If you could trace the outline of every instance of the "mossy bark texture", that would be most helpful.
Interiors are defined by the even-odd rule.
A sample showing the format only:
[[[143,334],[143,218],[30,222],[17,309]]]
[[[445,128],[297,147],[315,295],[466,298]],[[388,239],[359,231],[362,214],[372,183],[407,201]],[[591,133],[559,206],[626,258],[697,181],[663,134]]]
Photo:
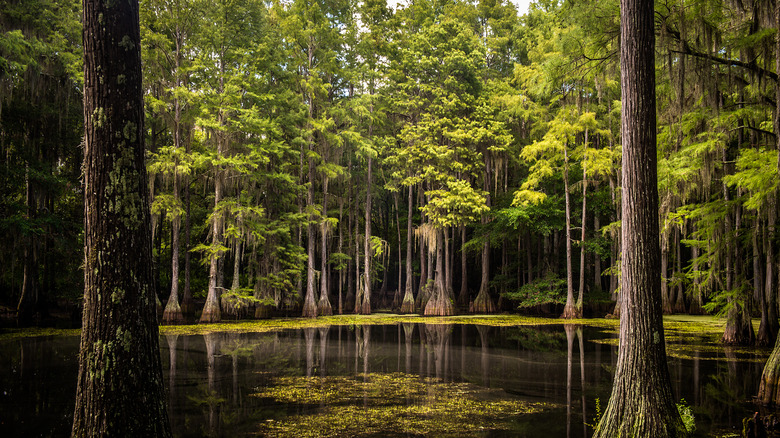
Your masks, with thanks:
[[[618,358],[611,396],[607,408],[593,435],[598,438],[617,437],[681,437],[687,434],[674,402],[666,358],[662,320],[661,283],[658,210],[655,106],[653,0],[621,0],[621,67],[623,155],[622,188],[622,234],[621,289],[622,301]]]
[[[144,158],[139,16],[138,0],[119,2],[85,0],[83,17],[84,71],[85,154],[84,158],[85,236],[85,292],[77,391],[72,436],[125,436],[166,437],[171,435],[166,411],[159,350],[152,268],[150,207]]]

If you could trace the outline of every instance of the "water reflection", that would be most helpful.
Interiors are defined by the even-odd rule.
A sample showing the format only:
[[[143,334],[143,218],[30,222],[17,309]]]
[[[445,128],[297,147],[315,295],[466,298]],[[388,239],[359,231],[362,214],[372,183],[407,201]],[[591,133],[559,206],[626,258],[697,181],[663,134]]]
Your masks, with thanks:
[[[406,392],[407,404],[428,403],[440,395],[434,381],[492,389],[491,398],[550,403],[556,405],[542,413],[508,419],[505,434],[521,436],[565,436],[573,438],[589,436],[588,425],[595,415],[597,397],[603,410],[609,396],[617,349],[613,346],[595,342],[612,336],[598,330],[568,325],[547,328],[432,325],[406,323],[392,326],[340,326],[246,334],[164,335],[161,340],[161,354],[166,377],[170,415],[176,436],[241,436],[258,432],[262,423],[319,412],[327,408],[322,400],[314,405],[278,402],[254,395],[277,383],[279,378],[305,376],[312,379],[348,378],[368,384],[378,376],[411,375],[430,388],[428,402]],[[59,436],[69,434],[77,365],[78,337],[11,339],[0,343],[0,436]],[[705,436],[717,429],[739,428],[752,407],[747,403],[757,387],[763,363],[757,356],[728,348],[716,349],[690,350],[690,356],[670,357],[669,365],[676,397],[684,397],[695,410],[698,430]],[[365,409],[375,409],[381,398],[366,384],[356,402]]]

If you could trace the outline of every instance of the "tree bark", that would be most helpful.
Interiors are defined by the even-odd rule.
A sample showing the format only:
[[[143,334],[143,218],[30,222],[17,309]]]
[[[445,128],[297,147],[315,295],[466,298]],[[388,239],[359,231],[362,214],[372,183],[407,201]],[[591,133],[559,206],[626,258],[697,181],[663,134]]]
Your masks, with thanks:
[[[776,330],[775,333],[776,338],[773,351],[764,367],[757,398],[762,404],[771,405],[780,405],[780,336],[776,336]],[[774,123],[775,132],[780,132],[780,99],[780,86],[776,86],[776,109]],[[776,311],[771,307],[776,305],[774,301],[769,301],[768,306],[770,306],[769,316],[776,327],[777,322]],[[780,2],[775,2],[775,23],[780,29]],[[780,134],[776,138],[777,144],[778,157],[777,166],[780,171]],[[775,36],[776,53],[780,54],[780,31]],[[774,232],[774,218],[770,217],[769,225]],[[776,56],[776,68],[780,68],[780,55]],[[768,295],[773,296],[775,292],[774,290],[764,290]],[[767,259],[769,262],[771,251],[767,247]],[[775,207],[770,207],[770,210],[774,213],[769,216],[775,216]],[[767,263],[767,270],[771,269],[771,263]],[[777,191],[775,194],[775,200],[777,200]],[[769,271],[766,279],[770,278]]]
[[[77,389],[72,436],[144,436],[167,437],[171,435],[165,404],[155,304],[155,292],[152,262],[150,205],[144,151],[144,121],[140,48],[139,7],[137,1],[116,2],[110,5],[100,0],[85,0],[83,18],[85,149],[84,153],[85,257],[84,263],[85,287]]]
[[[596,428],[594,437],[678,437],[687,435],[673,399],[666,357],[660,293],[660,262],[657,177],[655,83],[654,50],[655,46],[654,25],[654,5],[652,0],[621,0],[621,23],[620,52],[621,70],[623,157],[622,186],[622,235],[621,288],[622,301],[618,356],[611,396],[603,416]]]
[[[430,298],[425,306],[424,314],[427,316],[448,316],[454,314],[454,305],[447,291],[444,278],[444,230],[436,230],[436,270],[433,291]]]

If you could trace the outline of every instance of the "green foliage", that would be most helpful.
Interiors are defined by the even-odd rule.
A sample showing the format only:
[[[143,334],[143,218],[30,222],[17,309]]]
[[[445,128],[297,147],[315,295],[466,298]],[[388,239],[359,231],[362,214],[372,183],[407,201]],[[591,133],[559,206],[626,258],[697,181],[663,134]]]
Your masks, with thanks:
[[[678,411],[683,421],[683,424],[688,435],[692,435],[696,431],[695,417],[692,408],[686,403],[685,399],[681,399],[676,405]]]
[[[504,297],[510,300],[518,302],[518,308],[528,308],[546,304],[563,304],[566,300],[566,280],[559,277],[555,272],[549,272],[543,277],[537,278],[532,282],[521,287],[518,291],[505,293]]]

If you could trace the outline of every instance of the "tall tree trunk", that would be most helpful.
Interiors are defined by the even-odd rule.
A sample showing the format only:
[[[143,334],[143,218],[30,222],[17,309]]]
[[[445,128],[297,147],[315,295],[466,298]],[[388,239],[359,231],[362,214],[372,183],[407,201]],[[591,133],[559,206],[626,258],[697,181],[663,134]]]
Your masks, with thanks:
[[[27,326],[33,323],[34,316],[38,311],[39,298],[38,295],[38,252],[37,248],[38,244],[36,237],[32,233],[28,233],[28,235],[23,241],[25,242],[22,289],[20,297],[17,307],[18,324],[21,326]],[[26,164],[25,175],[25,190],[26,212],[28,220],[33,220],[37,213],[36,202],[34,198],[30,173],[29,164]]]
[[[673,313],[671,302],[669,295],[668,272],[669,249],[667,232],[664,232],[661,238],[661,287],[662,307],[664,315]]]
[[[163,314],[163,323],[168,324],[176,324],[185,322],[181,307],[179,303],[178,293],[179,287],[179,239],[180,215],[174,215],[172,223],[172,237],[171,242],[172,260],[171,283],[171,292]],[[178,189],[175,175],[174,177],[174,192]]]
[[[563,172],[565,204],[566,250],[567,293],[567,298],[563,313],[561,317],[567,319],[580,318],[581,314],[575,306],[573,287],[572,256],[571,221],[571,212],[569,188],[568,167],[568,143],[564,148],[565,163]]]
[[[185,217],[184,224],[184,288],[181,303],[181,308],[184,318],[191,318],[195,311],[191,288],[191,256],[190,252],[191,232],[191,193],[189,181],[187,181],[184,190]],[[188,135],[185,148],[188,157],[190,153],[190,140]]]
[[[344,200],[343,195],[339,200],[339,228],[338,251],[339,253],[343,253],[343,246],[344,240],[343,236],[344,232],[343,227],[343,208]],[[343,314],[343,294],[344,276],[345,274],[343,264],[339,270],[338,298],[338,313],[339,315]]]
[[[327,218],[328,179],[325,175],[323,182],[323,219],[321,225],[321,250],[320,297],[317,308],[318,315],[329,316],[333,314],[331,305],[329,299],[329,271],[327,257],[328,259],[328,241],[329,227]]]
[[[212,238],[210,258],[208,291],[206,302],[200,318],[200,323],[217,322],[221,321],[221,314],[219,302],[219,288],[221,288],[221,283],[219,278],[220,264],[219,262],[223,255],[222,244],[222,224],[223,220],[220,214],[216,214],[212,221]],[[221,171],[217,169],[215,179],[215,211],[222,199],[223,193],[222,178]]]
[[[150,207],[144,148],[143,107],[138,1],[116,2],[109,6],[103,1],[85,0],[83,16],[85,148],[84,153],[85,257],[84,264],[85,288],[76,400],[72,437],[103,436],[171,436],[165,403],[154,295],[155,290],[152,263]],[[124,133],[118,139],[116,132]]]
[[[393,303],[393,309],[397,309],[400,308],[402,299],[401,294],[400,296],[403,283],[403,246],[401,233],[400,220],[399,196],[398,192],[394,192],[393,196],[395,208],[395,213],[398,243],[398,278],[397,287],[394,294]]]
[[[676,267],[676,274],[682,277],[682,257],[681,234],[679,226],[675,227],[675,241],[676,255],[675,259]],[[676,291],[676,298],[674,308],[675,313],[686,313],[686,307],[684,294],[683,281],[678,281],[675,287]]]
[[[594,282],[595,286],[599,291],[603,291],[602,270],[601,258],[597,251],[594,255]],[[594,211],[594,231],[598,234],[600,231],[600,222],[598,213]]]
[[[622,235],[621,288],[622,302],[618,357],[610,399],[593,437],[641,437],[648,438],[685,436],[686,432],[673,398],[666,356],[660,292],[660,261],[658,210],[654,50],[654,5],[652,0],[621,0],[621,25],[620,48],[622,103],[623,168],[622,175]]]
[[[414,312],[413,275],[413,251],[412,247],[413,239],[412,233],[413,205],[413,186],[409,186],[408,200],[407,227],[406,258],[406,283],[404,296],[401,307],[401,313],[412,313]]]
[[[481,280],[480,289],[473,303],[469,310],[476,313],[494,313],[497,309],[490,295],[489,290],[490,254],[490,236],[486,235],[483,242],[481,260],[482,264],[481,271]],[[491,198],[489,192],[489,183],[490,167],[487,166],[484,178],[484,188],[487,193],[486,204],[489,208],[491,204]],[[483,225],[487,224],[487,218],[484,214],[481,220]]]
[[[371,194],[372,174],[372,156],[369,154],[367,162],[367,178],[366,195],[365,218],[364,249],[364,285],[363,300],[360,309],[360,314],[367,315],[371,313],[371,251],[370,245],[371,231],[371,218],[372,198]]]
[[[219,212],[219,205],[223,197],[224,171],[219,164],[215,170],[215,189],[214,212],[217,213],[212,221],[212,246],[210,256],[209,285],[206,302],[200,318],[201,323],[217,322],[221,321],[220,304],[220,292],[222,288],[223,246],[223,224],[224,220],[223,213]],[[216,131],[217,151],[218,156],[222,157],[227,154],[227,142],[224,131]],[[225,62],[223,53],[219,57],[220,73],[218,89],[219,94],[224,93]],[[227,125],[226,114],[221,108],[218,114],[218,124],[223,128]]]
[[[764,275],[761,266],[761,253],[759,247],[759,235],[761,227],[761,221],[756,217],[752,236],[753,258],[753,273],[754,297],[758,302],[761,315],[761,319],[757,336],[756,343],[759,346],[768,346],[773,345],[774,340],[769,331],[769,316],[766,295],[764,289]]]
[[[585,271],[586,253],[584,244],[586,236],[587,202],[587,172],[586,155],[583,158],[583,180],[581,227],[580,250],[580,267],[579,284],[578,297],[575,306],[576,311],[579,316],[583,315],[583,303],[585,288]],[[588,130],[586,127],[584,145],[585,150],[584,154],[588,153],[587,152],[588,134]]]
[[[730,211],[726,212],[724,221],[725,253],[726,290],[730,293],[728,299],[729,305],[725,330],[721,341],[727,345],[752,345],[756,339],[750,319],[749,303],[731,294],[735,287],[736,266],[735,257],[737,243],[731,235],[732,231],[740,228],[739,210],[736,210],[736,224],[732,224],[732,215]],[[723,182],[722,187],[725,202],[728,206],[731,200],[730,193],[727,185]],[[725,147],[722,151],[722,159],[724,163],[728,163]]]
[[[766,404],[780,405],[780,338],[774,331],[776,337],[774,348],[764,367],[757,398],[761,403]],[[776,109],[774,121],[774,129],[776,133],[780,131],[780,95],[780,86],[776,85]],[[776,69],[780,70],[780,31],[775,34],[776,42]],[[776,310],[771,307],[776,306],[775,301],[768,301],[770,320],[771,323],[777,324]],[[780,29],[780,1],[775,2],[775,23],[778,29]],[[771,212],[769,226],[771,231],[774,232],[774,222],[776,214],[775,206],[769,208]],[[780,174],[780,135],[776,137],[776,144],[778,155],[777,167]],[[775,290],[764,290],[769,296],[775,296]],[[772,250],[767,247],[767,259],[769,260]],[[767,270],[771,269],[771,264],[767,262]],[[778,193],[775,191],[775,202],[778,198]],[[770,278],[769,271],[766,278]],[[769,285],[765,288],[768,289]]]
[[[461,238],[461,283],[458,298],[458,304],[461,306],[466,306],[469,302],[468,279],[468,273],[467,256],[465,248],[466,240],[466,227],[462,225],[460,226]]]

